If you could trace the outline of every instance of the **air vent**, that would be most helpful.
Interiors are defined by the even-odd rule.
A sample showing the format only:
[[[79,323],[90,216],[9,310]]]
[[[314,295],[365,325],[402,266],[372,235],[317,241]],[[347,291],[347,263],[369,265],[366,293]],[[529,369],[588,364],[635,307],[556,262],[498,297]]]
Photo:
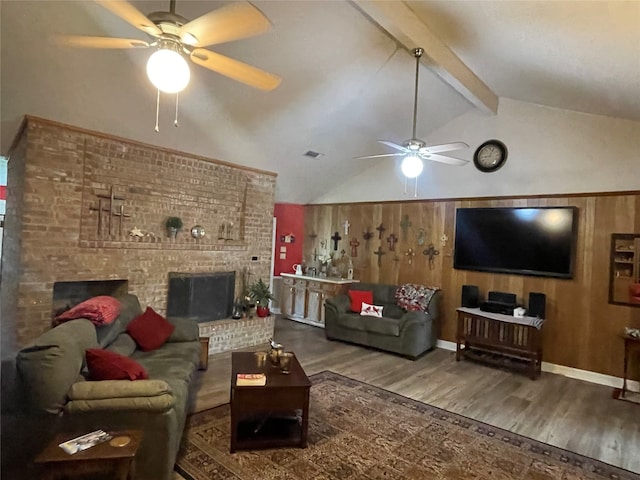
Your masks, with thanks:
[[[325,155],[323,154],[315,151],[309,150],[303,154],[306,156],[312,158],[316,158],[320,156]]]

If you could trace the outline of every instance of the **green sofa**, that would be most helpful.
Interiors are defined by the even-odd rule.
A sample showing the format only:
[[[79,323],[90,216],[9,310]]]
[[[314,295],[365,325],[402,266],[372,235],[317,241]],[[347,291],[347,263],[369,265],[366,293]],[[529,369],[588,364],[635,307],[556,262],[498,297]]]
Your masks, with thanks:
[[[325,334],[328,339],[344,341],[396,353],[414,359],[423,353],[435,347],[437,339],[437,326],[438,312],[441,294],[440,290],[434,290],[425,311],[408,311],[398,306],[394,295],[399,286],[365,283],[350,284],[350,290],[372,290],[374,305],[383,306],[382,318],[361,315],[350,310],[350,297],[346,294],[327,299],[325,303]]]
[[[136,480],[170,480],[179,447],[189,405],[189,387],[199,363],[200,348],[197,324],[191,320],[169,319],[176,327],[167,342],[158,349],[148,352],[140,351],[126,331],[127,324],[142,312],[137,296],[127,295],[118,298],[123,306],[120,316],[110,325],[96,327],[87,319],[71,320],[48,331],[17,353],[16,366],[24,397],[24,404],[41,422],[40,432],[48,432],[52,436],[56,431],[82,433],[98,429],[109,431],[134,429],[143,431],[143,440],[136,456]],[[149,376],[148,380],[121,380],[89,381],[85,379],[85,349],[101,347],[131,357],[145,368]]]

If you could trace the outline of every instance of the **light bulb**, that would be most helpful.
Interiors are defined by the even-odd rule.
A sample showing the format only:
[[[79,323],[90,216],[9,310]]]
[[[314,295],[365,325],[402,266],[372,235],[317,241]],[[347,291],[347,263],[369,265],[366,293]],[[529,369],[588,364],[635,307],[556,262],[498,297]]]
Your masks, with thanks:
[[[163,48],[154,52],[149,58],[147,65],[147,73],[150,80],[153,85],[160,90],[166,93],[176,93],[181,91],[188,85],[190,78],[190,70],[187,62],[183,56],[174,50]]]
[[[402,173],[408,178],[414,178],[420,175],[423,169],[423,165],[422,161],[419,157],[415,155],[409,154],[403,160],[401,166]]]

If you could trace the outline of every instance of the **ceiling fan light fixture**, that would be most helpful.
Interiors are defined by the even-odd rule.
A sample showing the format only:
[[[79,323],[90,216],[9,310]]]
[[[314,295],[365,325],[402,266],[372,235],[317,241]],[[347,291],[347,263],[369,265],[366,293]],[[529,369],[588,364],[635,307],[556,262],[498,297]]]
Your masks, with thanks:
[[[418,177],[421,173],[423,169],[423,163],[421,159],[417,155],[409,154],[404,157],[404,158],[401,164],[401,169],[403,174],[408,178],[414,178]]]
[[[149,57],[146,68],[148,77],[152,84],[161,91],[167,93],[177,93],[185,89],[190,80],[190,71],[189,66],[184,56],[173,48],[165,46],[162,46]]]

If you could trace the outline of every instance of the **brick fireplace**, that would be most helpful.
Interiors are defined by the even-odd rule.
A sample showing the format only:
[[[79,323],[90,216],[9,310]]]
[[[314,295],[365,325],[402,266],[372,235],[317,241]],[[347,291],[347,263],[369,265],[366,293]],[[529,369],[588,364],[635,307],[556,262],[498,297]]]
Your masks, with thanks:
[[[169,272],[250,271],[253,278],[269,279],[275,174],[157,147],[32,117],[26,117],[10,152],[8,167],[8,191],[0,297],[3,353],[12,352],[49,328],[54,309],[53,290],[57,282],[112,281],[126,279],[129,293],[137,294],[143,307],[150,305],[162,314],[166,313]],[[168,216],[181,216],[185,226],[176,239],[166,237],[164,222]],[[207,233],[203,239],[190,236],[191,226],[201,225]],[[224,239],[218,237],[220,225],[232,225]]]

